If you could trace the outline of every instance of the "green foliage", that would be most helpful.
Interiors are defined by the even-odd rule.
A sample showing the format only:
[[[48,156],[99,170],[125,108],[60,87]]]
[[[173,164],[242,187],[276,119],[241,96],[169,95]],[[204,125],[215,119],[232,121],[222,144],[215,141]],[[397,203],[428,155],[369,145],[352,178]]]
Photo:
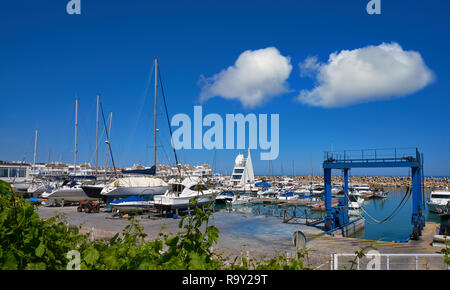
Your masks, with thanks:
[[[445,255],[444,257],[444,261],[446,264],[446,265],[450,267],[450,242],[446,241],[445,243],[446,247],[440,251],[442,252],[441,253]]]
[[[278,254],[274,257],[270,259],[257,261],[253,259],[241,257],[237,257],[232,264],[228,267],[224,268],[230,270],[250,270],[248,269],[257,270],[305,270],[310,268],[305,267],[303,260],[307,257],[308,253],[307,251],[299,251],[296,253],[296,257],[291,258],[280,254]]]
[[[179,223],[180,231],[174,235],[160,233],[156,239],[149,241],[145,241],[146,235],[143,231],[143,227],[133,218],[129,218],[130,224],[124,228],[123,232],[106,241],[98,240],[91,241],[88,235],[79,234],[79,228],[69,228],[59,216],[45,220],[40,219],[35,210],[35,206],[28,202],[24,201],[12,191],[8,183],[0,182],[0,269],[24,269],[33,270],[56,269],[67,269],[69,261],[67,255],[70,251],[77,250],[80,255],[80,269],[88,270],[92,269],[99,270],[129,270],[136,269],[147,270],[170,269],[203,270],[228,269],[255,269],[259,270],[270,269],[303,269],[303,261],[305,253],[298,253],[297,257],[289,259],[281,255],[266,261],[255,262],[242,259],[241,263],[235,263],[225,266],[225,259],[217,254],[213,253],[212,247],[219,241],[219,230],[214,226],[209,224],[209,220],[213,217],[211,210],[212,202],[202,206],[197,206],[197,198],[190,201],[193,209],[190,214],[182,217]]]
[[[366,246],[361,248],[359,251],[355,251],[355,257],[354,259],[349,261],[351,265],[350,270],[353,270],[354,266],[357,266],[359,260],[366,256],[365,251],[369,250],[367,249],[372,249],[377,250],[377,249],[374,245],[378,240],[376,241],[374,241],[370,244]],[[346,267],[343,268],[346,269]]]
[[[195,207],[195,200],[191,201],[194,210],[192,214],[185,216],[180,220],[179,228],[184,230],[174,235],[170,235],[160,233],[158,237],[152,241],[145,241],[146,234],[143,231],[143,227],[133,218],[129,218],[130,224],[124,230],[123,235],[117,235],[107,242],[97,241],[82,245],[79,250],[81,254],[82,260],[81,269],[115,269],[119,270],[132,269],[183,269],[194,270],[219,269],[222,264],[221,260],[213,257],[211,246],[218,241],[218,235],[219,231],[216,227],[208,225],[208,220],[212,214],[210,210],[205,210],[201,207]],[[204,226],[204,230],[200,229]]]
[[[65,256],[68,251],[76,248],[78,244],[84,241],[85,236],[79,234],[77,229],[68,229],[61,219],[57,217],[46,220],[41,220],[30,202],[24,201],[13,192],[11,192],[10,186],[4,182],[0,182],[0,269],[65,269],[67,262]]]

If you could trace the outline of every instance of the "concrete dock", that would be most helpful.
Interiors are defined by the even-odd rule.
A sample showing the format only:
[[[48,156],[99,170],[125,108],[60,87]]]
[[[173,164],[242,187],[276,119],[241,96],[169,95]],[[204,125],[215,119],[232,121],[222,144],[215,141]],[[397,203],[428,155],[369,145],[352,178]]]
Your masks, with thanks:
[[[244,256],[256,260],[272,257],[276,254],[284,254],[291,257],[295,256],[296,249],[292,241],[294,231],[301,231],[305,234],[307,241],[306,248],[308,252],[307,266],[314,269],[331,269],[332,254],[346,253],[351,254],[371,244],[379,253],[414,254],[437,253],[442,249],[431,246],[437,225],[428,221],[420,240],[399,243],[382,241],[375,241],[353,238],[333,236],[327,235],[320,227],[283,223],[281,218],[270,216],[260,216],[247,213],[231,213],[219,211],[214,213],[214,218],[209,222],[219,229],[219,240],[214,250],[226,257],[231,261],[237,256]],[[80,213],[76,211],[76,207],[39,207],[37,211],[41,218],[47,218],[61,214],[68,224],[81,227],[83,233],[92,232],[95,239],[107,239],[122,231],[130,222],[126,219],[108,219],[111,213],[102,212],[95,214]],[[175,233],[179,231],[178,227],[179,219],[140,216],[136,218],[143,227],[148,240],[156,238],[160,232],[169,233]],[[404,269],[415,268],[407,258],[396,258],[397,260],[391,262],[393,268],[396,261]],[[445,266],[441,262],[442,258],[437,261],[423,262],[424,267],[432,269],[441,269]],[[383,258],[381,268],[386,267]],[[347,262],[351,258],[340,258]]]

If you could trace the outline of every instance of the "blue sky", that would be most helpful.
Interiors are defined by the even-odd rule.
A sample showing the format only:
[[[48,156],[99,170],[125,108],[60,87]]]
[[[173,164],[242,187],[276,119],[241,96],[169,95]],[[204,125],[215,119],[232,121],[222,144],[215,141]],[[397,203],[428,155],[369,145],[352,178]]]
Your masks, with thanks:
[[[65,10],[67,1],[3,1],[0,5],[0,130],[0,160],[32,160],[34,129],[39,128],[38,157],[39,162],[56,161],[73,162],[75,97],[79,97],[79,162],[93,162],[93,151],[95,147],[95,115],[96,93],[101,94],[105,112],[113,111],[112,146],[118,166],[129,166],[135,163],[152,164],[152,81],[148,82],[155,55],[159,58],[170,114],[183,113],[193,116],[193,105],[202,104],[204,113],[280,114],[280,156],[271,163],[276,173],[292,174],[292,160],[295,160],[295,174],[310,174],[312,164],[316,173],[320,172],[323,151],[329,150],[332,143],[335,150],[370,148],[419,147],[425,155],[425,175],[450,176],[449,98],[450,52],[449,17],[450,3],[435,0],[429,1],[382,0],[382,15],[367,15],[365,8],[367,1],[358,0],[338,1],[233,1],[82,1],[82,15],[68,15]],[[320,63],[326,63],[331,53],[378,45],[395,41],[405,50],[418,52],[434,75],[434,81],[423,88],[401,98],[376,101],[335,108],[318,107],[295,101],[301,90],[312,90],[316,84],[314,79],[302,77],[299,66],[307,57],[315,56]],[[289,90],[254,108],[246,108],[238,101],[215,97],[200,104],[200,76],[210,77],[231,66],[244,51],[262,49],[275,46],[282,55],[290,58],[292,69],[287,82]],[[214,151],[202,150],[179,151],[180,160],[185,164],[213,163]],[[218,150],[216,163],[219,171],[230,173],[237,150]],[[161,114],[159,121],[164,150],[159,150],[158,158],[164,162],[170,154],[166,121]],[[253,155],[256,174],[267,174],[267,161],[260,161],[256,150]],[[408,174],[406,170],[382,171],[360,170],[353,174]],[[105,153],[102,145],[100,161],[104,160]]]

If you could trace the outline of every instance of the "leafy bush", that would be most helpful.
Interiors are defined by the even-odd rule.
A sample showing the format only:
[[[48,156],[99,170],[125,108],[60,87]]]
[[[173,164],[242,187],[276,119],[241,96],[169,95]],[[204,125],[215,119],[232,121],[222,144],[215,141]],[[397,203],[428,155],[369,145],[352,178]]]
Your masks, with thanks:
[[[76,248],[78,244],[82,243],[86,237],[78,233],[78,229],[69,229],[60,218],[56,217],[45,220],[40,219],[33,206],[29,201],[24,201],[13,192],[11,192],[11,187],[6,182],[0,182],[0,269],[65,269],[68,261],[65,256],[67,252]]]
[[[240,264],[235,262],[226,266],[225,259],[212,251],[212,247],[219,239],[219,230],[208,223],[212,215],[210,208],[211,204],[201,207],[195,207],[195,199],[191,201],[194,209],[192,213],[183,217],[178,224],[181,231],[174,235],[159,234],[157,238],[151,241],[144,241],[147,235],[143,232],[143,228],[135,219],[130,218],[130,224],[126,226],[121,234],[117,234],[108,241],[97,240],[91,241],[88,235],[79,234],[79,228],[69,228],[59,216],[45,220],[41,219],[35,211],[35,206],[17,196],[6,182],[0,182],[0,269],[67,269],[69,261],[67,254],[75,249],[80,255],[80,269],[110,270],[127,270],[138,269],[147,270],[170,269],[201,270],[236,269],[303,269],[303,261],[304,253],[299,253],[297,257],[287,260],[283,255],[264,261],[250,263],[243,258]]]

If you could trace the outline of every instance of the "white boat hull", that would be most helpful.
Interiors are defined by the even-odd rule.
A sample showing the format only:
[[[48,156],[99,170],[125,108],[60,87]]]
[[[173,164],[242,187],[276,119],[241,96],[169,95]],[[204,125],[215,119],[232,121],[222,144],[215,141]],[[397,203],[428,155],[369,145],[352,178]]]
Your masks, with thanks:
[[[53,191],[50,193],[46,193],[42,194],[42,197],[48,199],[49,201],[66,202],[74,202],[91,201],[98,200],[98,198],[91,198],[85,194],[85,193],[82,188],[81,188],[75,187],[77,188],[63,188],[57,189]]]
[[[11,183],[11,185],[16,191],[23,192],[27,192],[28,188],[29,188],[30,184],[29,182],[13,182],[15,183]]]
[[[143,201],[141,202],[126,202],[115,204],[111,204],[111,207],[121,212],[140,212],[148,210],[154,207],[154,205],[153,201]]]
[[[231,200],[226,203],[233,205],[232,206],[248,204],[252,202],[253,198],[251,197],[240,197],[236,199]]]
[[[190,200],[195,199],[193,198],[198,197],[198,198],[195,204],[199,206],[209,202],[213,201],[213,197],[212,193],[207,195],[190,196],[184,197],[175,197],[160,195],[154,197],[154,203],[155,207],[160,208],[160,207],[168,209],[186,209],[194,207],[195,205],[190,204]]]
[[[429,211],[435,213],[439,213],[439,209],[444,210],[446,210],[447,206],[443,204],[440,204],[427,202],[428,208]]]
[[[162,195],[167,191],[168,187],[166,186],[157,186],[155,187],[127,187],[107,188],[102,190],[102,195],[104,195],[108,197],[131,196],[151,196]]]

